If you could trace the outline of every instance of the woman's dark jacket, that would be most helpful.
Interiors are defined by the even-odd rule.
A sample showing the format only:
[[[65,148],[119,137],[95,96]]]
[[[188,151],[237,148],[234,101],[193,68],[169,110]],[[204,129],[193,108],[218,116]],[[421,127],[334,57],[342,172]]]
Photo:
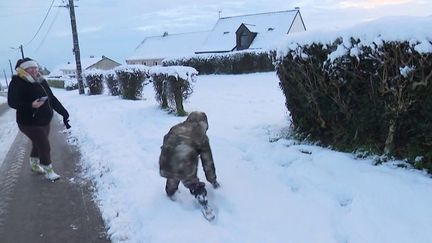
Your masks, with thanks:
[[[67,111],[59,101],[53,94],[47,82],[44,80],[40,83],[36,82],[32,83],[16,75],[14,75],[8,89],[8,103],[10,107],[16,109],[16,120],[19,125],[42,126],[48,125],[52,119],[53,115],[53,109],[67,119],[69,115]],[[44,96],[48,96],[48,100],[40,107],[38,109],[32,108],[32,102],[37,99]]]

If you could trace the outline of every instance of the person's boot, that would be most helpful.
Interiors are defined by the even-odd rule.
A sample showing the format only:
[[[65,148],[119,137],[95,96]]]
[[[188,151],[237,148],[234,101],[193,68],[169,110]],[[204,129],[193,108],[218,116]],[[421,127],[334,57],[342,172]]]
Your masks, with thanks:
[[[34,172],[38,173],[43,174],[45,173],[44,169],[41,167],[39,158],[34,157],[30,157],[30,161],[29,159],[31,171]]]
[[[190,190],[191,192],[195,197],[198,201],[200,205],[205,206],[206,206],[208,202],[207,201],[207,192],[205,188],[205,184],[203,182],[198,182],[194,188]]]
[[[200,194],[195,196],[198,201],[200,205],[205,206],[207,206],[208,200],[207,201],[207,196],[203,194]]]
[[[53,169],[51,164],[49,165],[41,165],[41,166],[44,170],[45,174],[45,178],[52,181],[58,180],[60,177],[59,175],[55,173]]]

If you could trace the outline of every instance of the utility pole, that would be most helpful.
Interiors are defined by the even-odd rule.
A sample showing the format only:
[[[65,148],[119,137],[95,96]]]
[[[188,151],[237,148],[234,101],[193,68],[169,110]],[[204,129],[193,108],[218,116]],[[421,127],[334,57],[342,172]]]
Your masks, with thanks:
[[[9,62],[11,73],[11,78],[13,75],[13,70],[11,61],[9,58]]]
[[[22,57],[24,60],[24,56],[23,47],[21,44],[19,47],[21,51]]]
[[[3,70],[6,84],[6,88],[8,89],[8,83],[6,73],[4,69]],[[0,84],[0,86],[1,86],[1,85]]]
[[[82,74],[82,70],[80,57],[80,53],[78,37],[76,22],[73,0],[69,0],[69,4],[67,6],[69,7],[71,23],[72,32],[73,40],[73,50],[75,58],[76,64],[77,77],[79,90],[79,94],[84,94],[84,88]]]

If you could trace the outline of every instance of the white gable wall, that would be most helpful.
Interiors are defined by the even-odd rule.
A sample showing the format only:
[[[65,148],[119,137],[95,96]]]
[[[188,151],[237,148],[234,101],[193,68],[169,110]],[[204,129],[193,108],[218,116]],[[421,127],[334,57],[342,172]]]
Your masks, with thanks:
[[[298,13],[295,18],[291,27],[289,30],[288,34],[293,33],[303,32],[306,31],[304,24],[301,18],[300,13]]]

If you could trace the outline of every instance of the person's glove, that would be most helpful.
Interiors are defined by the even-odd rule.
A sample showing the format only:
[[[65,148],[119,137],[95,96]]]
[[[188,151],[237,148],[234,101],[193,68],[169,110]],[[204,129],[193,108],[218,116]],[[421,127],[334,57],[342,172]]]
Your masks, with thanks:
[[[217,181],[213,181],[215,182],[211,183],[214,189],[216,189],[220,187],[220,185]]]
[[[66,129],[70,129],[71,127],[69,123],[69,118],[67,117],[63,117],[63,121],[66,127]]]

